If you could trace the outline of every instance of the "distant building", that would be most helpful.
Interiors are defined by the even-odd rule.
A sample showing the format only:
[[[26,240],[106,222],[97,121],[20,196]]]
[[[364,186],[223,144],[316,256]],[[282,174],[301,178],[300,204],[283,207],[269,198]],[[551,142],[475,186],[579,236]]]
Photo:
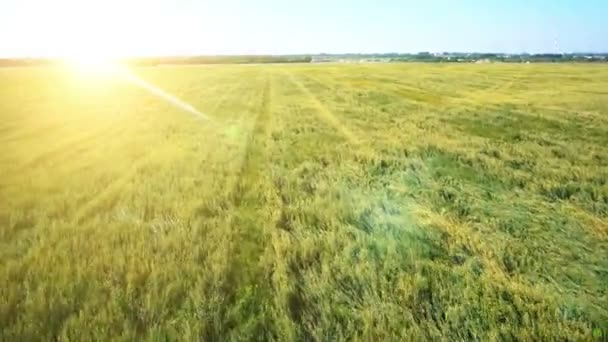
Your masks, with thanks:
[[[313,56],[311,59],[311,63],[325,63],[332,62],[332,59],[328,57],[322,56]]]

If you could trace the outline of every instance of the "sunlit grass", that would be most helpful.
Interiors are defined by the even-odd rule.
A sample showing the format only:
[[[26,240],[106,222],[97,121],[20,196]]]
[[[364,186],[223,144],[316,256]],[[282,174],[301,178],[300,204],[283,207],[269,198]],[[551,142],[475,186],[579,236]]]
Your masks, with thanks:
[[[211,120],[203,120],[139,84],[117,77],[73,77],[69,68],[0,69],[0,301],[0,340],[155,340],[164,338],[182,340],[308,340],[582,340],[590,338],[592,327],[607,320],[608,248],[608,136],[604,133],[608,125],[608,72],[600,66],[584,65],[412,65],[284,66],[219,66],[143,68],[130,70],[136,76],[206,114]]]

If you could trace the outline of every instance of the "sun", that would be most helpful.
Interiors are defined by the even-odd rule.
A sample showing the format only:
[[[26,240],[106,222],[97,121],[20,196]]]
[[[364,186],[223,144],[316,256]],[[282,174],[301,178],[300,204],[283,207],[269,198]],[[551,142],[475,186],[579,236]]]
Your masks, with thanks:
[[[67,55],[61,58],[68,67],[79,74],[88,75],[98,75],[96,76],[106,75],[104,76],[115,74],[121,71],[121,67],[116,58],[102,52],[90,53],[83,51]]]
[[[134,36],[134,27],[136,28],[135,14],[129,7],[123,6],[116,0],[110,0],[102,2],[80,2],[73,0],[63,0],[61,20],[53,27],[53,35],[49,43],[51,54],[61,60],[69,67],[81,73],[88,74],[106,74],[116,72],[118,59],[125,58],[134,52],[133,48],[139,46]]]

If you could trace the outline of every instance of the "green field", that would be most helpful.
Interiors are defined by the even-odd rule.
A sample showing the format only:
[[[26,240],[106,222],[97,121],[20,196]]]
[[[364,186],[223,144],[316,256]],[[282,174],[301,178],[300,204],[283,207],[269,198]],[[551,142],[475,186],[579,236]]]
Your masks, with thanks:
[[[371,64],[367,65],[263,65],[183,66],[132,69],[139,77],[177,96],[209,116],[210,121],[193,115],[117,77],[80,77],[61,67],[0,68],[0,341],[54,340],[281,340],[446,340],[590,340],[592,328],[608,321],[608,69],[602,65],[521,65]]]

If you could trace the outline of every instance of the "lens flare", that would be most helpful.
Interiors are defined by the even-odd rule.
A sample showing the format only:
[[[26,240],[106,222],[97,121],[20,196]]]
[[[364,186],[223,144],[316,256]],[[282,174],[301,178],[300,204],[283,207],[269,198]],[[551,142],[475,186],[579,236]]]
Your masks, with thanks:
[[[116,77],[141,88],[161,99],[193,115],[209,121],[209,117],[188,103],[137,76],[126,67],[114,61],[110,58],[105,58],[101,56],[78,56],[64,59],[68,66],[78,74],[90,78]]]
[[[142,88],[152,94],[158,97],[191,114],[204,119],[208,120],[210,118],[201,112],[191,105],[176,97],[172,95],[158,87],[140,78],[136,75],[125,68],[124,68],[120,74],[122,77],[131,83],[136,85]]]

